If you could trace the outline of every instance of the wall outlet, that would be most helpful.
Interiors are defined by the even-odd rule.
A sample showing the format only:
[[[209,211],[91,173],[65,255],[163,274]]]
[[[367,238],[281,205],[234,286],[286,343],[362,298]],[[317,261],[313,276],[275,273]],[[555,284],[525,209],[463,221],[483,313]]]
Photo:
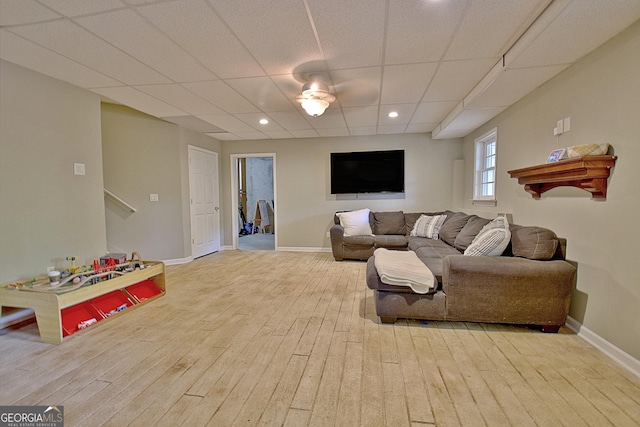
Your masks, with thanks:
[[[55,270],[55,267],[54,266],[50,266],[48,267],[47,268],[47,273],[48,273]]]
[[[158,202],[159,200],[159,195],[157,194],[150,194],[150,199],[149,197],[150,202]]]
[[[330,238],[330,233],[328,230],[326,233],[326,237],[329,238]]]

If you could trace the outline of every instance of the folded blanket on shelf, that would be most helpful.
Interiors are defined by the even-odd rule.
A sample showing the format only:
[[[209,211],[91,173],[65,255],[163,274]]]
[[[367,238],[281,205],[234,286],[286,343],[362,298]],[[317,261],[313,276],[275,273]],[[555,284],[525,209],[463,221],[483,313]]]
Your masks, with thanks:
[[[374,260],[375,266],[381,281],[386,284],[398,286],[406,286],[411,288],[415,293],[422,294],[430,293],[437,285],[437,281],[432,273],[413,251],[402,251],[388,250],[384,248],[379,248],[374,251]]]

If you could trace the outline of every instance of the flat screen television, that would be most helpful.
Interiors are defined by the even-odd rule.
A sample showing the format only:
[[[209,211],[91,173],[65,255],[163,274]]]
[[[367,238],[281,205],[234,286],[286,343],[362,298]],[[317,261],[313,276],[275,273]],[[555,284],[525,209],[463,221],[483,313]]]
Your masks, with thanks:
[[[368,193],[379,193],[383,192],[404,193],[404,150],[352,152],[331,153],[331,194]]]

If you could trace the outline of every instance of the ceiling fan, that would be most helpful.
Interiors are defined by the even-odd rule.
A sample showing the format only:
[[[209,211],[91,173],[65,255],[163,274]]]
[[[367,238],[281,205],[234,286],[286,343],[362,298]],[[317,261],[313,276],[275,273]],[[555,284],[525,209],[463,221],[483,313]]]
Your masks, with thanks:
[[[317,117],[323,114],[330,104],[336,100],[336,96],[329,92],[329,88],[322,76],[315,74],[311,74],[308,81],[303,85],[301,94],[296,97],[296,99],[310,116]]]

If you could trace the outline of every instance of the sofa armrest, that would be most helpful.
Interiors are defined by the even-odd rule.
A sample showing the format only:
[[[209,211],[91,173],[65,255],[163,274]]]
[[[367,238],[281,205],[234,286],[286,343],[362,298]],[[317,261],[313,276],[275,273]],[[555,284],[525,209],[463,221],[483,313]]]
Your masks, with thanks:
[[[330,237],[332,252],[335,260],[340,261],[344,260],[344,227],[339,224],[334,224],[330,229]]]
[[[487,321],[495,319],[513,323],[533,324],[564,325],[567,316],[577,268],[563,260],[538,261],[515,257],[475,257],[460,255],[451,255],[443,258],[443,290],[447,295],[452,321],[461,316],[470,321]]]

